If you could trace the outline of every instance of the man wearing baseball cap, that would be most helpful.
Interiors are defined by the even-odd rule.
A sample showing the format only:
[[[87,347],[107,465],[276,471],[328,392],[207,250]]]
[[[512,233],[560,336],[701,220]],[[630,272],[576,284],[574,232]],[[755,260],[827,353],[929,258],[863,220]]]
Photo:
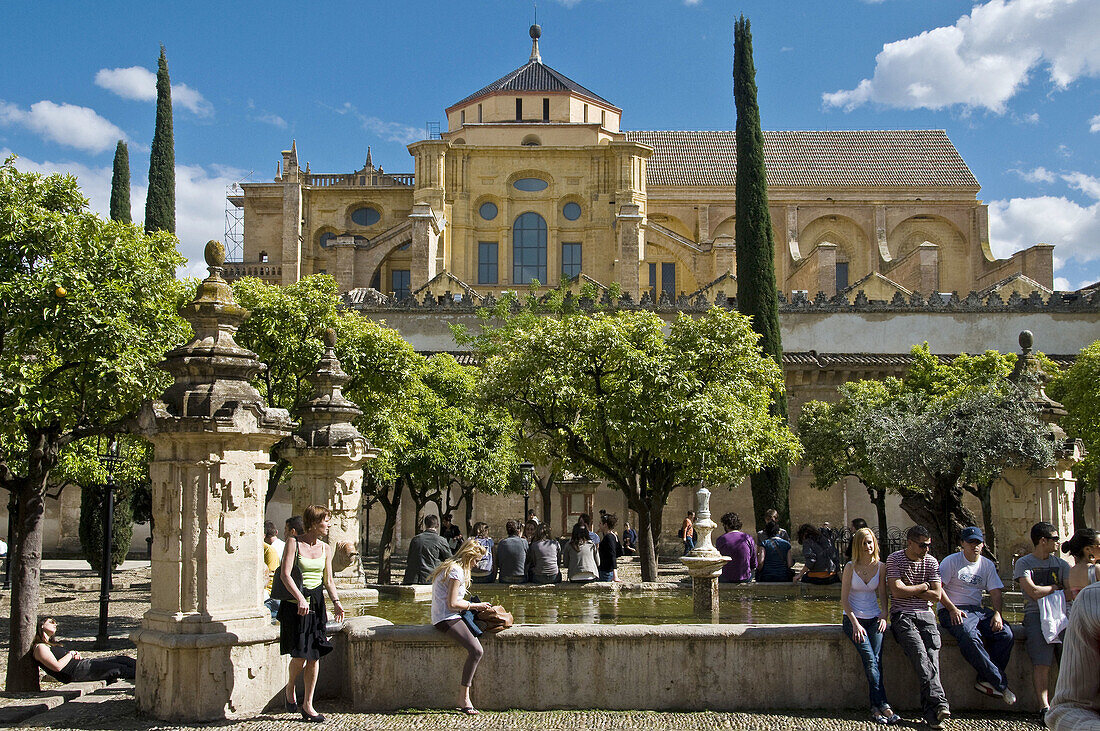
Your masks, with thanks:
[[[979,528],[971,526],[961,530],[959,546],[961,550],[945,558],[940,565],[943,587],[938,615],[940,625],[956,639],[962,655],[977,671],[976,689],[989,696],[1002,698],[1007,705],[1015,704],[1016,696],[1007,686],[1005,673],[1014,641],[1012,632],[1001,616],[1003,587],[993,562],[981,554],[985,538]],[[988,592],[992,609],[982,606],[983,592]]]

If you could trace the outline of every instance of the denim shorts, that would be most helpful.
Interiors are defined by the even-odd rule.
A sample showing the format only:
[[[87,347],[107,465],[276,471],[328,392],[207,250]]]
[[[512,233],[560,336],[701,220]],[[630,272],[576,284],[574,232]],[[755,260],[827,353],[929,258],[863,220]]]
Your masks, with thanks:
[[[1053,666],[1056,657],[1060,657],[1061,643],[1047,643],[1043,635],[1040,616],[1038,612],[1026,612],[1024,616],[1023,623],[1026,633],[1026,649],[1033,665],[1040,666]],[[1064,633],[1059,637],[1064,637]]]

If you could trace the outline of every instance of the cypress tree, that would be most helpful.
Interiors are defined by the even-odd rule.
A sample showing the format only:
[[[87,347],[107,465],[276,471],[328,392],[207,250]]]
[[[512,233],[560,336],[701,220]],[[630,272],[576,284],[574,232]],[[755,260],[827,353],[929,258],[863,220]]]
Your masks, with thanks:
[[[116,147],[113,170],[110,205],[110,216],[111,220],[127,223],[132,223],[132,218],[130,196],[130,174],[127,145],[120,139]]]
[[[158,63],[157,84],[157,106],[155,128],[150,159],[148,191],[146,205],[145,229],[148,234],[157,231],[175,232],[175,203],[174,148],[172,120],[171,88],[164,46],[162,44]]]
[[[735,217],[737,301],[739,311],[751,317],[753,329],[761,335],[761,347],[782,366],[782,348],[778,314],[778,301],[774,262],[774,242],[768,204],[763,135],[761,131],[749,21],[742,16],[735,24],[734,45],[734,91],[736,110],[736,198]],[[789,473],[786,464],[750,476],[756,522],[758,526],[764,525],[764,512],[771,507],[778,511],[780,524],[789,527]],[[787,420],[786,392],[782,389],[774,394],[773,411]]]

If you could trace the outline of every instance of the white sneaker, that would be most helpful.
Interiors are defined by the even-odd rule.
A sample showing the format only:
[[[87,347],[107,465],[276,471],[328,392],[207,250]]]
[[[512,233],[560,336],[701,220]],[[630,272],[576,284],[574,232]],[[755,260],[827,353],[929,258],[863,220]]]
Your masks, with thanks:
[[[994,686],[986,681],[982,680],[978,680],[975,685],[975,689],[991,697],[1002,697],[1003,693]]]
[[[1001,695],[1002,699],[1007,705],[1011,705],[1015,704],[1017,699],[1014,693],[1007,687],[1003,689]]]

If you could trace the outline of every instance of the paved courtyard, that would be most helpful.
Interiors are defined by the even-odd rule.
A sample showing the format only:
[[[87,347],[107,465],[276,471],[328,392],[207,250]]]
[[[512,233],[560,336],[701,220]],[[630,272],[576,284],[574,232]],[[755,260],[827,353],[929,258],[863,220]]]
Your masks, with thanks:
[[[576,729],[580,731],[603,729],[777,729],[851,730],[881,728],[868,721],[866,712],[799,709],[766,713],[709,713],[577,711],[526,712],[522,711],[490,712],[471,718],[452,712],[410,710],[391,714],[359,714],[335,701],[318,700],[318,709],[328,717],[327,728],[368,729],[509,729]],[[148,563],[130,561],[117,575],[111,606],[111,647],[102,652],[92,648],[97,626],[98,579],[84,562],[47,562],[43,572],[44,603],[41,611],[57,615],[66,645],[88,656],[134,652],[128,636],[148,606]],[[63,686],[48,678],[43,681],[43,692],[31,698],[0,694],[0,726],[22,723],[22,727],[48,729],[144,729],[203,728],[157,723],[136,713],[132,687],[124,684],[106,687],[101,683],[81,685],[82,694],[74,698],[73,686]],[[948,723],[948,728],[963,731],[1031,731],[1039,727],[1034,716],[1004,713],[989,715],[962,714]],[[266,714],[244,722],[219,724],[219,728],[254,730],[303,728],[297,714]],[[6,594],[0,596],[0,674],[6,670],[9,607]],[[677,564],[662,564],[661,580],[676,581],[682,572]],[[928,728],[910,714],[899,728]],[[623,579],[636,581],[637,564],[624,566]],[[804,670],[791,668],[792,680]]]

